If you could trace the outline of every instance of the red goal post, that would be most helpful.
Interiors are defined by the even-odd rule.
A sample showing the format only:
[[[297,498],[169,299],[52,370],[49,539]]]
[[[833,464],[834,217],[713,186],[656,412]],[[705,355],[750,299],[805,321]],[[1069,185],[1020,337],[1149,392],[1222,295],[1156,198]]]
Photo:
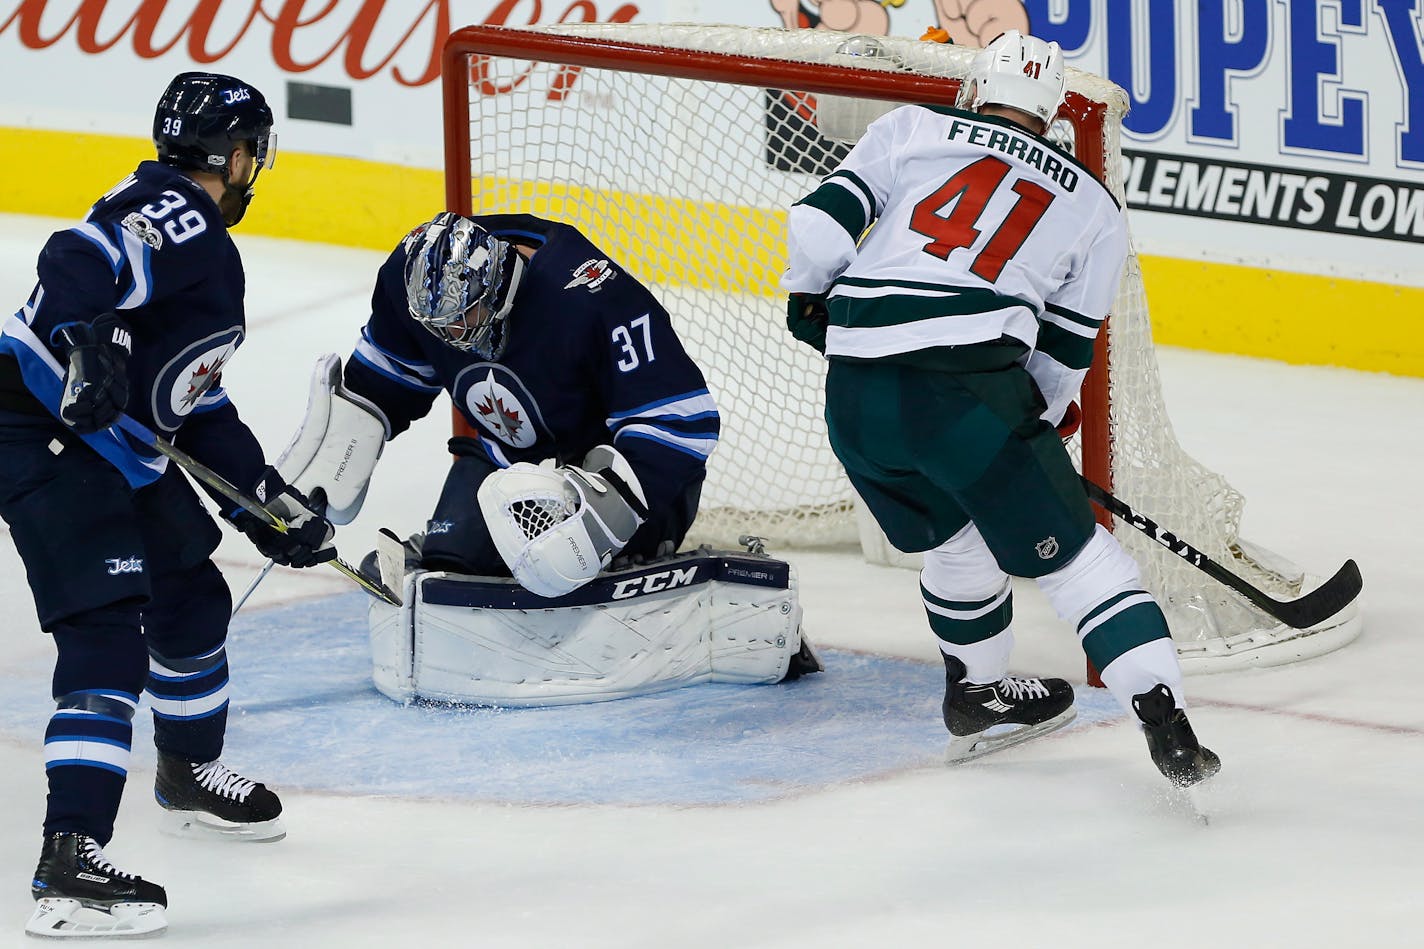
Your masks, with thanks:
[[[451,34],[443,53],[447,209],[464,213],[526,212],[574,223],[617,262],[659,294],[718,401],[725,432],[713,459],[693,540],[732,545],[742,533],[765,536],[772,548],[861,542],[872,562],[896,562],[898,554],[857,523],[854,494],[825,442],[821,360],[786,334],[776,279],[784,266],[785,210],[834,167],[854,136],[828,137],[832,106],[881,110],[903,103],[953,105],[971,49],[888,37],[865,38],[874,56],[848,55],[845,34],[692,24],[570,24],[525,30],[471,26]],[[1299,569],[1238,539],[1242,499],[1220,476],[1191,459],[1176,442],[1162,400],[1139,266],[1133,255],[1084,387],[1084,425],[1072,444],[1085,474],[1276,596],[1296,596],[1312,582]],[[1132,530],[1117,533],[1144,569],[1144,581],[1166,608],[1186,668],[1213,669],[1287,661],[1335,648],[1359,630],[1355,616],[1308,635],[1283,628]],[[1055,135],[1122,200],[1120,129],[1128,98],[1120,88],[1096,76],[1070,69],[1070,92]]]

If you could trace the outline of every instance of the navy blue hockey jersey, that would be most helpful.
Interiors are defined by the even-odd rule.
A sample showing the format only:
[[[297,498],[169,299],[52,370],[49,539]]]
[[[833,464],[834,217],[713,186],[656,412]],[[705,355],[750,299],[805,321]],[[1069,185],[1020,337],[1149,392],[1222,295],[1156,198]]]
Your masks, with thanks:
[[[81,223],[52,235],[41,252],[37,266],[38,283],[26,304],[0,327],[0,351],[16,359],[26,388],[57,417],[66,369],[56,330],[73,322],[90,322],[104,311],[117,311],[132,332],[132,353],[127,365],[130,384],[128,414],[243,488],[255,484],[265,464],[255,437],[239,419],[220,382],[221,372],[245,336],[243,265],[215,202],[195,181],[168,165],[148,160],[98,201]],[[166,469],[167,459],[114,428],[84,438],[137,488],[152,482]]]
[[[403,277],[410,237],[394,250],[378,273],[370,317],[344,374],[348,389],[373,401],[387,416],[393,435],[427,413],[440,391],[449,393],[457,410],[480,435],[487,454],[503,468],[515,462],[577,464],[595,445],[612,443],[626,457],[640,479],[650,506],[657,511],[702,477],[719,432],[719,416],[701,371],[684,350],[664,309],[645,287],[586,239],[576,228],[526,215],[476,216],[477,223],[503,240],[538,247],[528,262],[508,322],[508,343],[498,363],[448,345],[410,317]]]

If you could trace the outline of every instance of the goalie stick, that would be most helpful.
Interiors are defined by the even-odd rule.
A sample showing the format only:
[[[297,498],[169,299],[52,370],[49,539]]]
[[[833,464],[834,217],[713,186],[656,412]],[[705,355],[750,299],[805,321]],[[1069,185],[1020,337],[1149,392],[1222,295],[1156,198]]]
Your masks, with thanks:
[[[1356,562],[1350,559],[1325,583],[1295,600],[1277,600],[1220,565],[1146,516],[1141,514],[1097,484],[1083,477],[1082,481],[1091,500],[1195,567],[1238,593],[1263,612],[1295,629],[1307,629],[1321,623],[1345,609],[1362,591],[1362,578]]]
[[[126,414],[120,414],[116,424],[122,429],[167,457],[195,478],[264,521],[270,526],[284,533],[289,529],[285,521],[270,511],[258,501],[242,492],[221,476],[153,432]],[[401,598],[379,581],[366,576],[339,558],[326,562],[373,595],[393,606],[402,606]]]

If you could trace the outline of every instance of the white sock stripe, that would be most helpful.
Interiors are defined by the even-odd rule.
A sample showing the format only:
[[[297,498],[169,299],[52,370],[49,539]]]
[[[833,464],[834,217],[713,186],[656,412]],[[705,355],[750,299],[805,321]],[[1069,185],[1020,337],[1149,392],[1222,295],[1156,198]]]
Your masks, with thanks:
[[[161,678],[175,680],[197,677],[209,674],[223,663],[216,662],[206,667],[190,672],[184,672],[172,669],[150,654],[150,673]],[[184,661],[194,663],[214,658],[225,651],[225,644],[205,654]],[[222,661],[227,661],[225,655]]]
[[[127,771],[131,756],[131,750],[127,747],[102,740],[65,738],[46,741],[44,747],[47,768],[61,762],[92,762]]]
[[[964,621],[976,619],[986,615],[1001,607],[1011,594],[1011,586],[1006,585],[999,595],[985,606],[971,610],[956,610],[941,606],[922,597],[926,610],[950,619]]]
[[[173,718],[193,718],[203,716],[216,710],[228,701],[228,690],[225,683],[222,687],[207,695],[184,699],[175,699],[161,698],[149,693],[150,705],[154,712]]]
[[[1153,602],[1152,597],[1144,592],[1139,592],[1125,598],[1121,601],[1083,625],[1078,631],[1081,640],[1105,622],[1124,611],[1134,606]]]

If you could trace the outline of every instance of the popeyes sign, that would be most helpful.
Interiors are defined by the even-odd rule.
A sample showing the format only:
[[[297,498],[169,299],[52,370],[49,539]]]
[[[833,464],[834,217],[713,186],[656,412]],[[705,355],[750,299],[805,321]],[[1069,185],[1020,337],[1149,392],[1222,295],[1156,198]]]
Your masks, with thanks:
[[[605,2],[603,11],[595,0],[570,0],[557,15],[545,20],[545,13],[559,8],[536,0],[500,0],[494,4],[445,0],[427,0],[423,3],[382,0],[140,0],[136,3],[105,0],[21,0],[0,6],[0,41],[9,36],[35,52],[70,43],[89,56],[123,50],[149,61],[173,53],[204,67],[225,61],[240,45],[264,42],[270,47],[270,61],[284,73],[299,74],[337,63],[350,80],[361,81],[384,75],[403,87],[421,87],[439,78],[441,47],[446,36],[456,28],[476,24],[522,27],[551,22],[629,22],[641,11],[632,3]]]

